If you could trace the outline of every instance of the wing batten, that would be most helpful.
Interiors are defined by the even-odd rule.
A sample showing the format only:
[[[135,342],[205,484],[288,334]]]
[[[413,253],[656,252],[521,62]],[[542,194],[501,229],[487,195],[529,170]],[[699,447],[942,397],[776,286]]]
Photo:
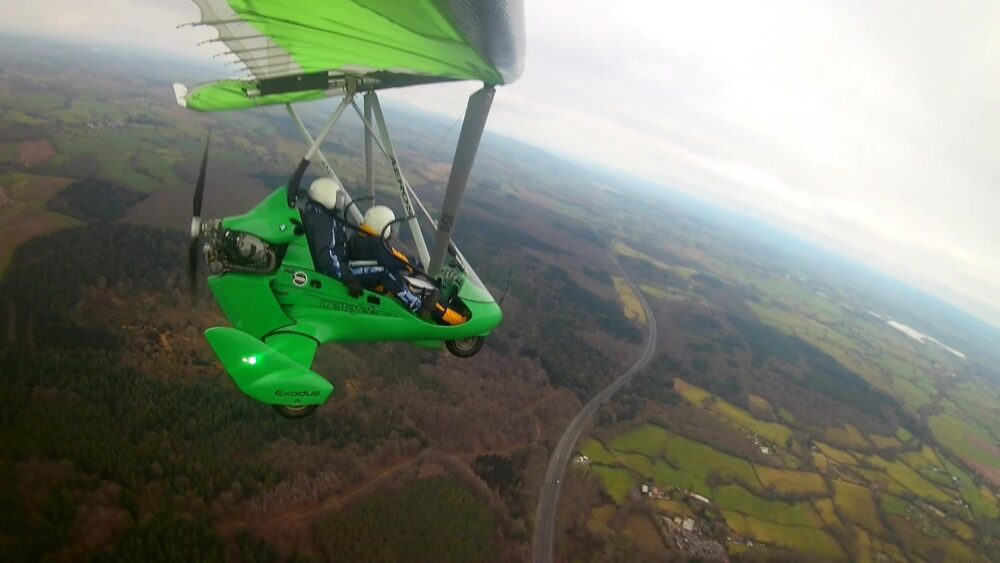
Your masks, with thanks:
[[[254,79],[280,74],[292,74],[303,71],[289,53],[280,47],[269,37],[263,34],[240,14],[233,9],[226,0],[191,0],[199,7],[202,17],[199,23],[216,28],[219,35],[218,39],[226,45],[231,53],[235,54]],[[254,52],[267,51],[270,55],[254,60],[246,60],[238,54],[252,49]],[[264,66],[269,67],[265,71]]]
[[[219,32],[219,38],[249,75],[246,79],[221,81],[190,89],[186,106],[201,111],[218,111],[287,102],[290,95],[300,101],[343,93],[342,84],[351,79],[361,79],[369,90],[453,80],[477,80],[493,86],[515,81],[523,71],[524,33],[522,0],[408,0],[402,3],[373,0],[193,0],[202,13],[199,25],[211,25]],[[280,99],[263,82],[288,78],[287,84],[302,84],[295,92],[284,86],[278,92]],[[330,80],[325,88],[315,77],[326,72]]]

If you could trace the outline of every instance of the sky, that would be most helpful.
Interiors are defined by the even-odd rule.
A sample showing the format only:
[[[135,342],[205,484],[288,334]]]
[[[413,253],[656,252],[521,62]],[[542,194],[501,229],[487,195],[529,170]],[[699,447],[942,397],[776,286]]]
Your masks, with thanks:
[[[899,0],[814,2],[526,0],[528,39],[526,70],[521,80],[498,91],[488,127],[492,131],[659,183],[766,219],[882,269],[1000,326],[1000,3],[994,0],[946,1]],[[206,61],[223,48],[219,44],[195,45],[215,35],[210,29],[175,26],[198,19],[197,7],[185,0],[40,0],[0,3],[0,30],[131,45]],[[421,87],[383,95],[457,118],[476,84]]]

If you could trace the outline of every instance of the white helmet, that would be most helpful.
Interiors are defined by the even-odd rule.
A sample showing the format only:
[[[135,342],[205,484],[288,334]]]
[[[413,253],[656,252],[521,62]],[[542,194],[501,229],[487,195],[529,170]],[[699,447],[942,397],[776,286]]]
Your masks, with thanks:
[[[336,179],[329,177],[322,177],[313,181],[309,188],[308,193],[309,198],[331,211],[338,207],[338,199],[343,190],[342,186]]]
[[[371,233],[381,235],[386,226],[395,220],[394,212],[389,207],[382,205],[377,205],[368,209],[364,215],[363,227]],[[385,234],[386,239],[392,237],[391,228]]]

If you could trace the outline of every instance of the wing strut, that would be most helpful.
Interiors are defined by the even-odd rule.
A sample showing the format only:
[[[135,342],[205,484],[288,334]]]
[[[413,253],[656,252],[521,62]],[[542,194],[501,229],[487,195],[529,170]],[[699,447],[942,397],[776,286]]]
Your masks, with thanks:
[[[440,222],[438,221],[434,247],[427,272],[432,277],[438,276],[451,241],[455,221],[488,117],[495,91],[494,86],[485,86],[470,96],[464,120],[453,161],[441,214]]]
[[[404,203],[408,217],[411,217],[411,225],[416,223],[415,211],[412,205],[414,203],[434,231],[437,232],[438,227],[437,223],[409,184],[398,170],[398,165],[395,161],[393,155],[383,142],[379,135],[375,134],[374,127],[370,121],[355,102],[353,106],[355,111],[361,119],[373,143],[380,149],[383,154],[394,166],[401,189],[401,197],[405,198]],[[485,290],[486,288],[468,261],[454,243],[449,241],[446,250],[452,254],[461,270],[471,282]],[[373,107],[376,119],[381,115],[377,100],[377,94],[370,92]],[[480,137],[482,127],[480,125]],[[426,252],[426,245],[423,251]]]
[[[315,144],[315,149],[314,156],[318,158],[322,166],[328,175],[336,180],[339,184],[343,185],[336,173],[334,169],[318,147],[324,138],[329,132],[331,128],[326,128],[319,139],[314,139],[291,104],[285,104],[289,115],[299,130],[306,144],[310,146],[310,153]],[[358,225],[362,222],[362,216],[356,205],[346,205]],[[335,115],[337,118],[347,103],[347,97],[336,110]],[[347,199],[346,204],[351,203],[351,197],[345,188],[344,192]]]
[[[412,189],[404,178],[396,156],[376,92],[372,91],[367,94],[371,97],[372,112],[380,134],[375,136],[371,121],[366,119],[363,111],[358,107],[357,103],[353,103],[354,109],[363,122],[367,130],[390,162],[400,190],[400,196],[404,212],[408,218],[408,225],[413,236],[417,252],[422,263],[426,265],[429,260],[429,252],[411,199]]]
[[[364,143],[365,165],[366,191],[369,205],[373,205],[375,196],[374,167],[373,137],[372,131],[366,126]],[[364,95],[364,114],[363,121],[370,124],[372,120],[372,97],[376,94],[369,92]]]
[[[294,207],[297,200],[301,180],[306,170],[318,151],[322,143],[340,118],[346,108],[353,103],[353,93],[344,97],[344,98],[324,125],[319,134],[309,145],[309,148],[301,160],[288,184],[288,207]]]

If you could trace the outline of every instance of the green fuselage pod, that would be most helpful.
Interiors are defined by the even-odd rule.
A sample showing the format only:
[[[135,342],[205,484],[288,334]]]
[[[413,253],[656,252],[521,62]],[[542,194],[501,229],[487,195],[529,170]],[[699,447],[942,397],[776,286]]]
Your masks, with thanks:
[[[309,369],[317,346],[333,342],[364,342],[399,341],[430,348],[439,347],[446,341],[486,336],[502,322],[502,313],[487,289],[466,276],[460,276],[452,286],[442,288],[442,295],[458,295],[470,320],[457,326],[444,326],[417,317],[393,297],[366,290],[360,298],[351,297],[343,283],[315,271],[297,210],[288,208],[284,189],[280,188],[246,214],[224,219],[222,225],[228,229],[252,234],[272,245],[284,248],[280,267],[269,273],[231,272],[210,276],[208,282],[224,313],[235,328],[213,328],[206,331],[206,337],[241,391],[262,402],[290,406],[320,404],[329,397],[334,387]]]
[[[269,404],[299,406],[323,404],[333,392],[333,385],[321,376],[264,342],[236,329],[224,327],[214,327],[206,331],[206,337],[225,368],[241,391],[259,401]],[[284,347],[295,349],[300,355],[311,357],[318,345],[313,339],[299,335],[286,335],[281,343]],[[293,343],[290,338],[297,339]]]
[[[469,321],[458,326],[442,326],[415,316],[395,298],[366,290],[360,299],[351,297],[342,283],[312,271],[298,268],[286,262],[270,282],[276,301],[284,312],[295,324],[283,329],[311,336],[321,343],[336,342],[407,341],[430,347],[429,341],[439,342],[487,335],[501,322],[502,314],[495,302],[479,302],[468,299],[462,299],[469,312]],[[466,282],[458,290],[459,299],[465,296],[478,297],[477,292]]]

